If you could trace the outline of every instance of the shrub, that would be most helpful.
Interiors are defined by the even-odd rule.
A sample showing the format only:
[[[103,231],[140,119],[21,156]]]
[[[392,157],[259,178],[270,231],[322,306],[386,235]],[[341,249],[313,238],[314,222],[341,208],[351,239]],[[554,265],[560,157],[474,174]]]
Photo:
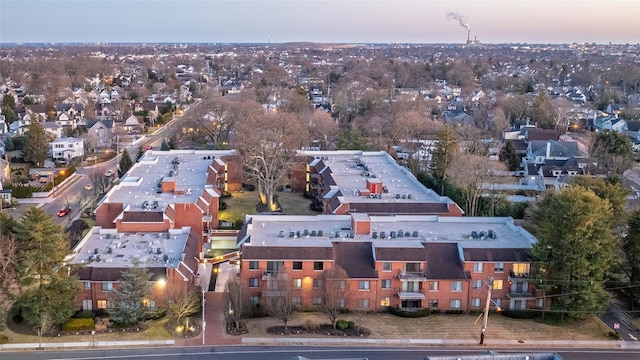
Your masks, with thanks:
[[[428,316],[432,314],[438,314],[441,312],[436,309],[422,309],[415,311],[405,311],[401,309],[394,307],[388,307],[389,312],[394,315],[401,317],[412,318],[420,318]]]
[[[94,319],[96,315],[94,312],[87,310],[83,310],[85,311],[80,311],[76,312],[73,316],[73,318],[79,318]]]
[[[98,310],[94,310],[95,316],[98,317],[108,317],[109,315],[106,309],[96,309]]]
[[[355,322],[353,321],[347,321],[348,327],[349,328],[355,328]]]
[[[8,343],[9,338],[8,337],[7,335],[1,334],[0,335],[0,344],[4,344]]]
[[[445,314],[458,315],[462,314],[465,312],[462,310],[447,310],[446,309]]]
[[[95,325],[94,323],[94,319],[90,318],[72,318],[63,324],[63,331],[70,332],[89,330],[93,330]]]
[[[219,206],[219,210],[222,211],[227,209],[227,203],[225,202],[220,202]]]
[[[338,320],[336,323],[336,328],[340,330],[344,330],[348,328],[349,326],[348,321],[342,320]]]
[[[159,309],[157,310],[149,311],[144,315],[143,320],[157,320],[163,318],[166,314],[166,310],[164,309]]]
[[[539,314],[539,313],[534,311],[512,310],[506,310],[502,311],[503,316],[516,319],[532,319],[536,318]]]
[[[232,194],[231,193],[227,191],[223,191],[221,195],[222,200],[223,199],[230,198],[232,197]]]
[[[311,320],[307,319],[302,326],[306,331],[314,331],[318,329],[319,327],[319,325],[315,323]]]
[[[251,184],[243,183],[242,186],[244,190],[251,192],[255,190],[255,185]]]

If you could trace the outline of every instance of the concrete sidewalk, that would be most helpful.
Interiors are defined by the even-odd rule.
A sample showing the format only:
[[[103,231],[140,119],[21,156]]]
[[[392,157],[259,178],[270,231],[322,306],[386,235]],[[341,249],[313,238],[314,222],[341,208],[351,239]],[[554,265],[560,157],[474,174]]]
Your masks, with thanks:
[[[79,342],[55,343],[41,343],[5,344],[0,346],[0,352],[4,351],[19,350],[34,350],[39,348],[48,349],[82,348],[124,347],[139,347],[175,345],[175,340],[160,340],[158,341],[113,341]]]

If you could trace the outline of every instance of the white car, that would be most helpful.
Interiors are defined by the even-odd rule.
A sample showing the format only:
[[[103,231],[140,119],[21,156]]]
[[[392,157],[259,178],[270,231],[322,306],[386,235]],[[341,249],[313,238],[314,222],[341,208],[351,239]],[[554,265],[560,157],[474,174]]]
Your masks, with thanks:
[[[109,177],[113,176],[114,172],[113,170],[107,170],[105,173],[105,177]]]

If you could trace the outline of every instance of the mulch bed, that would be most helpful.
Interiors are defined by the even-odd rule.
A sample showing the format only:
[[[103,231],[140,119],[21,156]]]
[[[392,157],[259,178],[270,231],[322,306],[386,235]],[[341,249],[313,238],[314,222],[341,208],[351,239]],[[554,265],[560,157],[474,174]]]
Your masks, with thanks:
[[[273,326],[266,329],[267,333],[277,335],[302,335],[307,334],[333,336],[348,337],[365,337],[370,335],[370,330],[364,327],[356,328],[348,328],[343,330],[337,329],[333,329],[332,325],[325,324],[323,325],[319,325],[313,328],[306,328],[302,326],[288,326],[286,332],[284,326]]]
[[[7,327],[15,333],[26,335],[38,335],[34,327],[24,322],[17,323],[10,319],[7,322]],[[141,322],[134,326],[126,328],[108,328],[105,330],[95,330],[97,334],[121,332],[140,332],[145,331],[148,327],[147,323]],[[63,331],[59,328],[55,328],[42,336],[49,337],[54,337],[76,335],[90,335],[92,330],[87,330],[72,332],[67,332]]]
[[[173,337],[186,338],[190,338],[200,336],[201,332],[201,326],[200,321],[193,319],[189,319],[189,326],[192,330],[186,332],[186,334],[182,331],[178,331],[179,325],[175,320],[170,320],[165,323],[164,327]],[[184,325],[184,322],[181,324]]]

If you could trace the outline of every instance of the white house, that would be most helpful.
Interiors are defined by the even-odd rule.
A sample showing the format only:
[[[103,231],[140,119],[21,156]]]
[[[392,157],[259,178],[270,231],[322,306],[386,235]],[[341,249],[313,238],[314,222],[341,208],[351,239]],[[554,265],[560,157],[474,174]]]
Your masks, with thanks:
[[[73,158],[80,157],[84,155],[84,146],[83,139],[79,138],[65,137],[56,139],[50,143],[50,154],[54,160],[69,160]]]
[[[43,129],[50,134],[55,138],[61,138],[62,136],[62,126],[61,126],[55,122],[44,122],[43,124],[42,122]]]

